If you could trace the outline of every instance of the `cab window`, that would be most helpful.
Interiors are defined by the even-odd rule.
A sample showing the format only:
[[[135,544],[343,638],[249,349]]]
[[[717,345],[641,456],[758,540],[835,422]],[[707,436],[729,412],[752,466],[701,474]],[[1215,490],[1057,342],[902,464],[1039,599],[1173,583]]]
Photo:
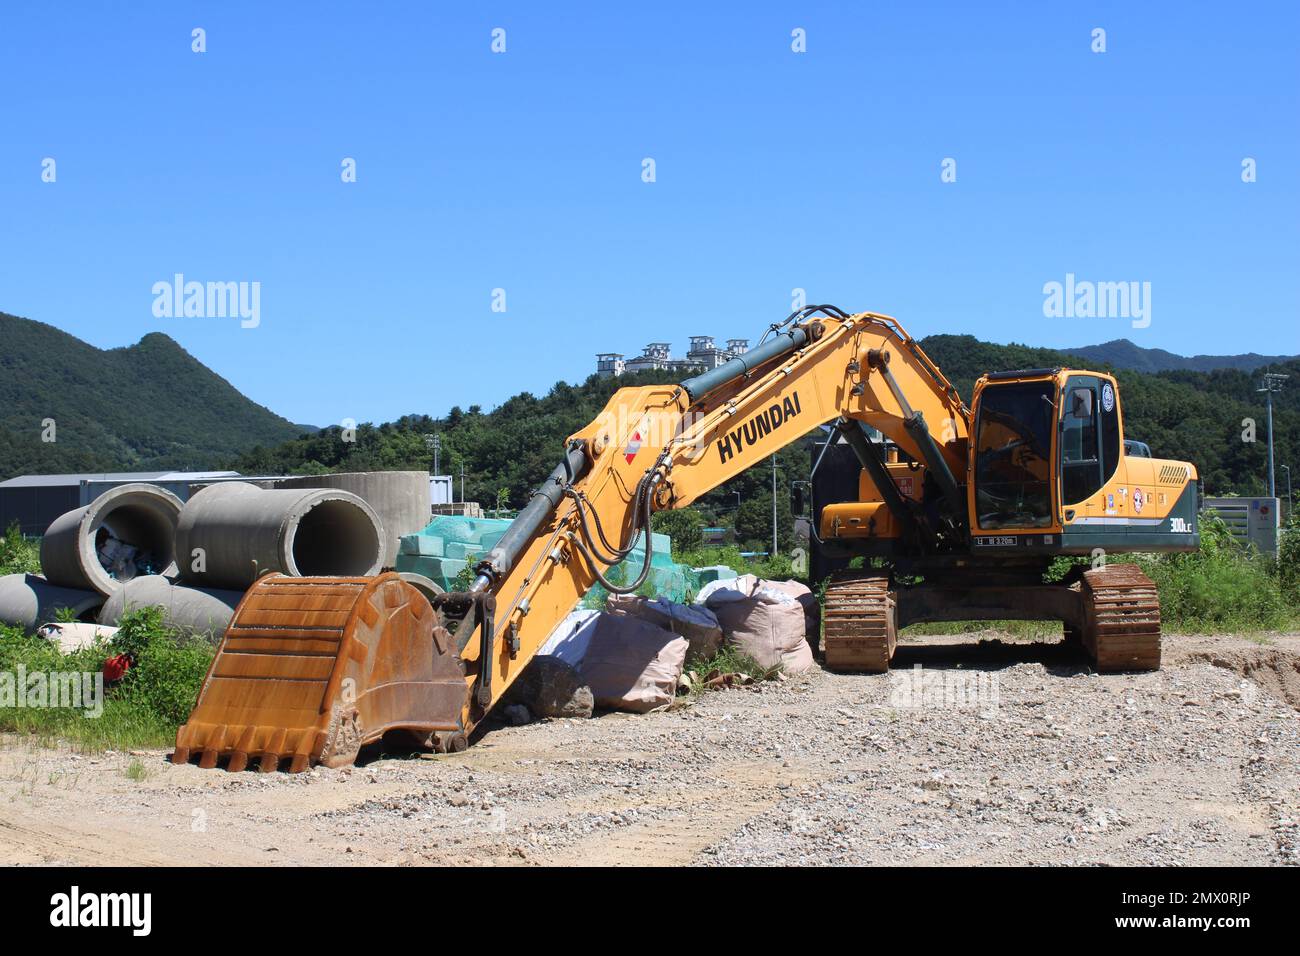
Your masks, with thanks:
[[[1055,414],[1054,383],[1049,381],[986,386],[981,393],[976,429],[975,479],[977,520],[981,529],[1050,527],[1052,523],[1051,500],[1051,438]]]

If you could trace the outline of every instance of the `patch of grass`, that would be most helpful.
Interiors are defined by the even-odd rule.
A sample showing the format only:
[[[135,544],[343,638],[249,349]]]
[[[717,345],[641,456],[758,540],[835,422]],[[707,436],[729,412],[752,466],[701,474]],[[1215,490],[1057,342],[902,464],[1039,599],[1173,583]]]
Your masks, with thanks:
[[[989,620],[979,621],[929,622],[910,625],[902,629],[900,637],[911,635],[929,635],[968,634],[974,632],[991,630],[1003,633],[1013,639],[1041,641],[1058,639],[1062,634],[1062,623],[1057,621]]]
[[[731,646],[723,645],[713,657],[696,661],[690,665],[690,669],[703,675],[715,672],[726,674],[740,674],[758,680],[773,680],[781,670],[781,665],[766,669],[750,656]]]
[[[138,759],[133,759],[132,761],[123,772],[124,776],[133,781],[137,782],[141,782],[150,776],[149,769]]]
[[[0,537],[0,576],[16,573],[39,573],[41,569],[40,564],[40,538],[27,538],[22,534],[18,523],[14,520]]]
[[[745,558],[737,546],[708,547],[678,552],[674,559],[693,567],[721,565],[732,568],[739,574],[753,573],[762,578],[772,580],[783,580],[792,579],[806,581],[806,575],[796,574],[791,555],[782,554],[761,558]]]
[[[17,699],[0,700],[0,730],[26,734],[49,744],[62,739],[86,751],[166,746],[173,743],[177,727],[188,717],[214,651],[206,642],[188,639],[162,626],[162,609],[147,606],[125,614],[112,641],[99,640],[88,647],[64,655],[54,643],[15,628],[0,626],[0,676],[5,676],[16,694],[19,668],[27,675],[71,672],[94,677],[101,674],[105,659],[127,653],[134,663],[119,684],[104,688],[103,699],[86,701],[91,707],[17,706]]]
[[[677,706],[687,706],[705,691],[723,689],[727,687],[777,679],[783,670],[781,665],[771,668],[764,668],[757,661],[733,647],[723,646],[715,655],[706,659],[697,658],[687,662],[684,674],[690,681],[683,697],[679,694]]]

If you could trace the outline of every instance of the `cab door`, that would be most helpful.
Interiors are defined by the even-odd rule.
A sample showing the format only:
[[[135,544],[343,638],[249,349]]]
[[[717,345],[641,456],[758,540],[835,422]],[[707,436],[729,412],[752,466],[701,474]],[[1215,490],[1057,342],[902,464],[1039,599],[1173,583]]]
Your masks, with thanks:
[[[1122,437],[1117,393],[1113,381],[1107,377],[1087,374],[1067,376],[1062,391],[1062,407],[1059,428],[1059,476],[1064,520],[1075,531],[1102,534],[1122,533],[1122,517],[1127,505],[1122,492],[1117,500],[1115,488],[1107,489],[1121,462]]]

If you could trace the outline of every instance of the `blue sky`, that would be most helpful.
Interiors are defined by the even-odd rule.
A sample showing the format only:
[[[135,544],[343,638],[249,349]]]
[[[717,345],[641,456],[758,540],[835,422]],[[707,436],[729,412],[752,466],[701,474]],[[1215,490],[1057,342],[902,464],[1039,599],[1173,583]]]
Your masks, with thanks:
[[[0,11],[0,55],[8,80],[0,105],[0,310],[47,322],[105,348],[162,330],[252,398],[295,421],[325,424],[496,403],[518,391],[586,377],[600,350],[636,354],[648,340],[670,340],[679,354],[691,334],[754,338],[789,311],[793,288],[815,300],[894,314],[916,336],[945,331],[1053,347],[1125,338],[1182,353],[1300,353],[1300,58],[1296,58],[1297,4],[909,4],[751,3],[733,5],[395,2],[362,4],[130,3],[6,4]],[[1150,326],[1134,329],[1127,318],[1045,318],[1043,286],[1070,273],[1083,280],[1150,282]],[[152,287],[179,272],[188,280],[260,282],[260,325],[247,329],[230,317],[157,318]],[[357,182],[340,181],[343,158],[356,159]],[[1257,182],[1242,183],[1243,158],[1256,160]],[[806,30],[807,53],[791,51],[793,29]],[[492,53],[492,29],[505,29],[506,53]],[[205,29],[207,52],[191,51],[193,28]],[[944,159],[956,159],[956,182],[940,181]],[[1091,52],[1096,27],[1106,30],[1106,53]],[[506,290],[506,313],[491,311],[495,288]],[[656,182],[641,181],[644,158],[655,159]],[[42,182],[44,158],[56,160],[56,181]]]

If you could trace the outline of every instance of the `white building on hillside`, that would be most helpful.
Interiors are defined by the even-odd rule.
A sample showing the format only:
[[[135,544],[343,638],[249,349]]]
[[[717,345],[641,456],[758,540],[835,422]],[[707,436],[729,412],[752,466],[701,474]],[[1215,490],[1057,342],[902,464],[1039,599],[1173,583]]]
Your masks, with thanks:
[[[597,358],[597,373],[602,377],[616,377],[629,373],[652,370],[661,370],[688,373],[710,370],[723,364],[748,350],[748,340],[739,338],[727,339],[725,348],[716,347],[713,336],[700,335],[691,337],[687,355],[683,358],[671,357],[671,343],[656,342],[645,345],[641,355],[625,360],[623,353],[598,353]]]

